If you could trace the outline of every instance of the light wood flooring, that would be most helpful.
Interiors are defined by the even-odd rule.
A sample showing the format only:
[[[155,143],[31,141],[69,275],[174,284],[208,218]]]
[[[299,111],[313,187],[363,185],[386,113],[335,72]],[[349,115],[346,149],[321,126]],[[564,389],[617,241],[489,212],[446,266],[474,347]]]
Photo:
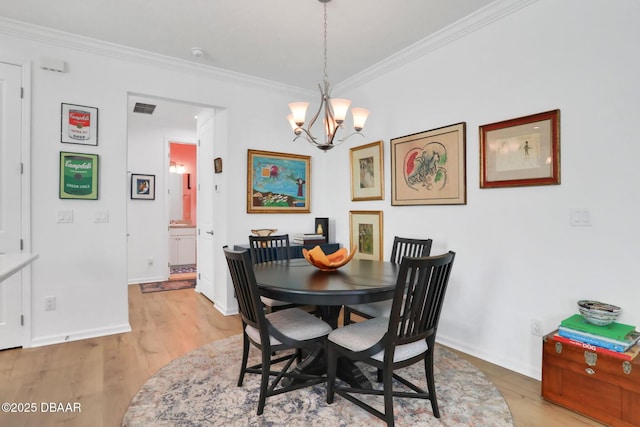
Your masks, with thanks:
[[[130,401],[142,385],[160,368],[172,360],[207,343],[240,333],[241,323],[238,316],[222,316],[206,298],[191,289],[142,294],[138,285],[130,285],[129,290],[130,322],[133,332],[42,347],[0,351],[0,401],[24,404],[35,403],[38,409],[35,413],[0,413],[0,426],[33,426],[112,427],[119,426]],[[462,355],[492,379],[509,404],[516,427],[596,426],[600,424],[544,401],[540,397],[540,382],[469,356]],[[43,401],[46,408],[51,408],[50,402],[68,404],[80,403],[81,412],[41,412]]]

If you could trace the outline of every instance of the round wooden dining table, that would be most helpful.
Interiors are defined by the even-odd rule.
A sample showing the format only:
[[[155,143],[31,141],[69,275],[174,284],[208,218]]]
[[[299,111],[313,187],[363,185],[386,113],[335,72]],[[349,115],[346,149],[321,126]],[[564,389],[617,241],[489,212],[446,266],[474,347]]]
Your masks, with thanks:
[[[338,325],[338,316],[343,305],[367,303],[391,299],[394,294],[399,266],[390,262],[354,259],[336,271],[322,271],[308,263],[304,258],[262,263],[254,265],[254,272],[261,295],[269,298],[298,304],[315,306],[317,314],[335,329]],[[345,359],[338,362],[338,376],[355,387],[371,388],[371,384],[355,364]],[[321,350],[307,356],[295,369],[300,372],[317,373],[326,370],[326,363]]]
[[[336,271],[322,271],[308,263],[305,259],[286,260],[262,263],[254,265],[255,276],[261,295],[273,299],[304,305],[313,305],[317,307],[320,316],[335,329],[341,306],[381,301],[393,298],[399,266],[390,262],[354,259]]]

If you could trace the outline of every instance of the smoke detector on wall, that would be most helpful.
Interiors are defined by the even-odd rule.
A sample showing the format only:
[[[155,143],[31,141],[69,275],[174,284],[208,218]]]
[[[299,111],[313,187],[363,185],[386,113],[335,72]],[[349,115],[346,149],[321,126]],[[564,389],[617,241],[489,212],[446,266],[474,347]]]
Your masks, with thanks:
[[[193,47],[191,50],[192,53],[195,58],[200,58],[204,55],[204,51],[202,48],[198,47]]]

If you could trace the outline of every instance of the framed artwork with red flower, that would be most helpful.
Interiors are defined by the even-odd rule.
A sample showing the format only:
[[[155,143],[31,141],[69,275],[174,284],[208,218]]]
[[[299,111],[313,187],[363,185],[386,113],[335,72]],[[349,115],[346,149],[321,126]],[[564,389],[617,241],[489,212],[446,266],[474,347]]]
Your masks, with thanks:
[[[391,204],[400,206],[405,205],[466,205],[466,123],[462,122],[457,124],[391,139]]]

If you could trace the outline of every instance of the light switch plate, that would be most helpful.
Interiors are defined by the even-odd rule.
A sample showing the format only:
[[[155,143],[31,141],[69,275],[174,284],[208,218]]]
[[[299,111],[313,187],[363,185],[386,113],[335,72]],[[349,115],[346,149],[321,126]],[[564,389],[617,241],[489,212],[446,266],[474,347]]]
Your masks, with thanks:
[[[57,211],[57,222],[60,223],[73,223],[73,210],[61,210]]]
[[[109,211],[107,210],[97,210],[95,213],[94,222],[97,223],[108,223],[109,221]]]
[[[591,219],[590,210],[586,208],[571,208],[571,226],[591,226]]]

